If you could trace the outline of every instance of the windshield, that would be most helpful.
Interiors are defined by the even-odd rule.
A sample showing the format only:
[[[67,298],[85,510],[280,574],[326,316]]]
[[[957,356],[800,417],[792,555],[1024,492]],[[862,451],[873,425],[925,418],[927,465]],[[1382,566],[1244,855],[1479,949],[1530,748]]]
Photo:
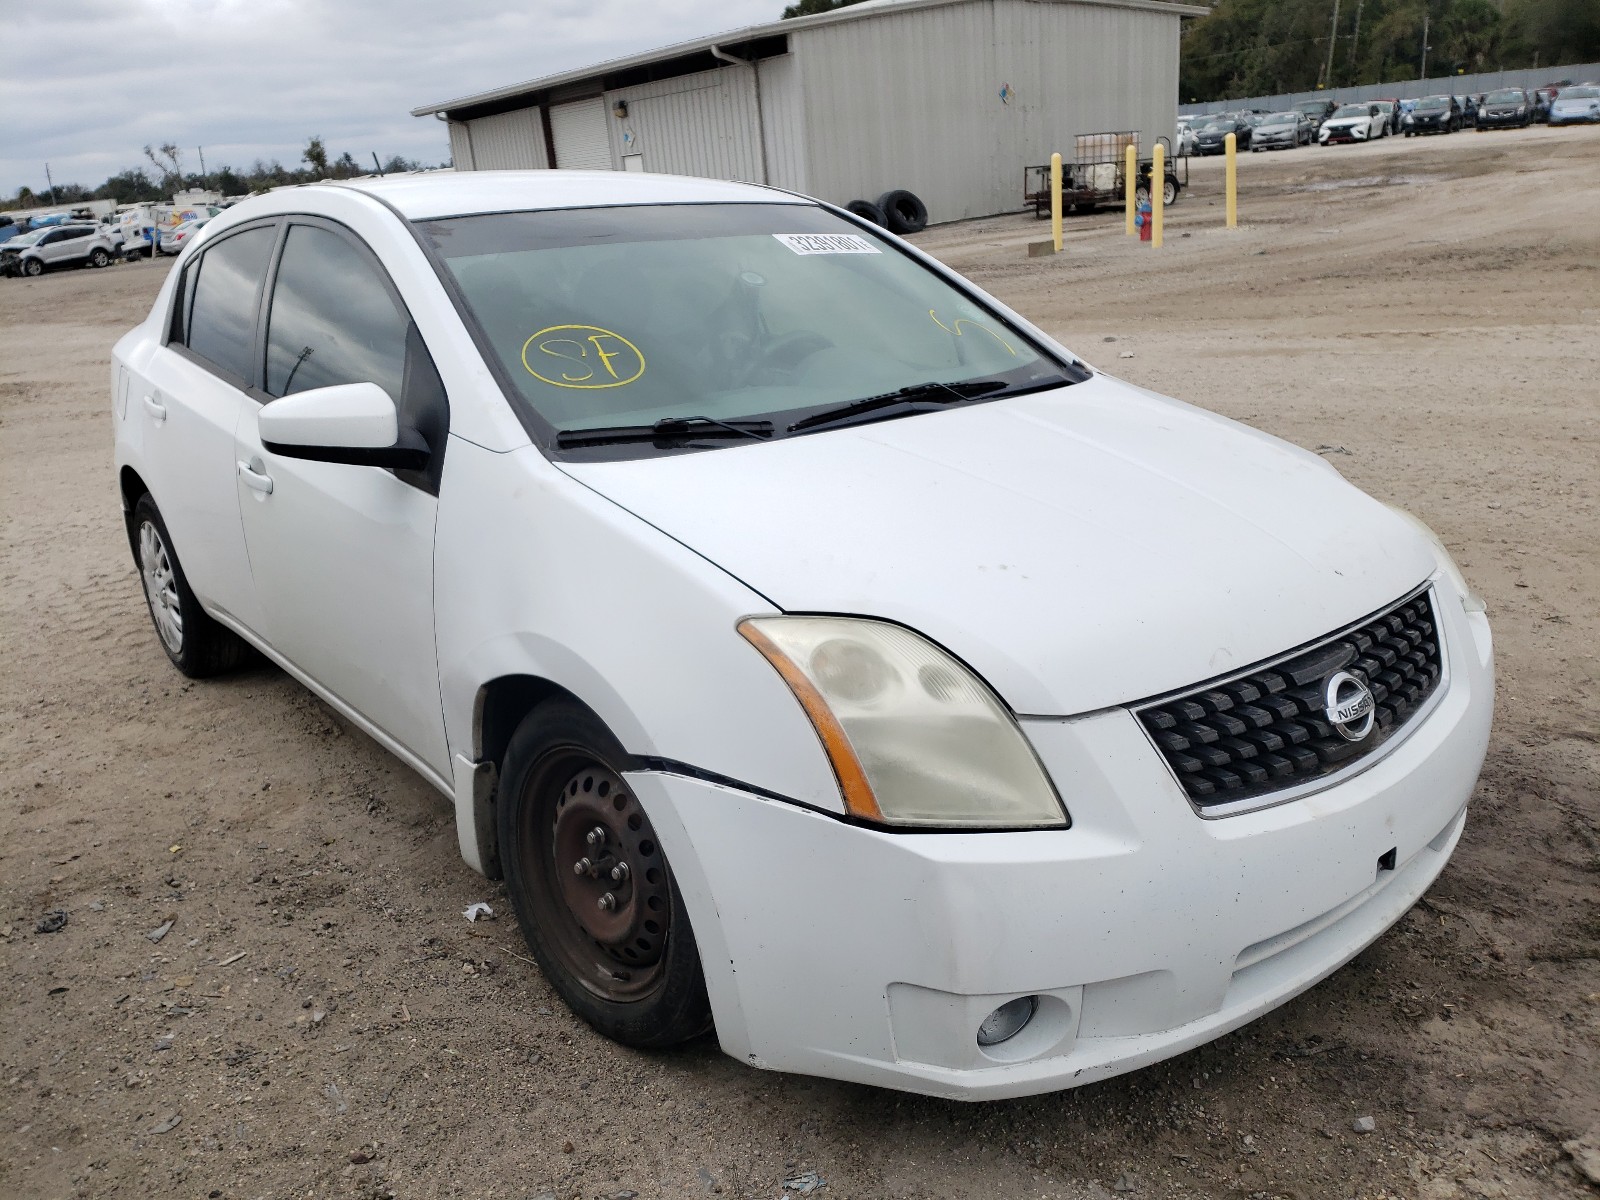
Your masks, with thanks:
[[[1352,117],[1365,117],[1371,115],[1369,107],[1365,105],[1343,105],[1332,115],[1337,118]]]
[[[1489,93],[1486,99],[1486,103],[1503,104],[1513,103],[1520,104],[1525,102],[1525,96],[1520,90],[1499,90]]]
[[[14,238],[10,239],[7,245],[14,247],[18,247],[35,244],[49,229],[43,228],[21,234]]]
[[[1425,98],[1417,103],[1416,108],[1419,111],[1427,111],[1443,109],[1449,107],[1449,101],[1442,98]]]
[[[1561,99],[1591,99],[1600,98],[1600,88],[1581,86],[1568,89],[1561,94]]]
[[[1215,118],[1208,120],[1202,128],[1202,131],[1231,131],[1235,130],[1236,122],[1232,117],[1226,118]]]
[[[813,204],[654,205],[492,214],[419,222],[420,230],[445,261],[502,372],[539,420],[560,431],[651,425],[667,418],[703,417],[722,422],[762,417],[786,426],[790,416],[931,383],[993,382],[995,393],[1080,380],[1087,372],[1047,357],[1021,333],[893,246]]]
[[[1298,124],[1301,116],[1297,111],[1271,114],[1263,118],[1260,123],[1262,127],[1267,127]]]

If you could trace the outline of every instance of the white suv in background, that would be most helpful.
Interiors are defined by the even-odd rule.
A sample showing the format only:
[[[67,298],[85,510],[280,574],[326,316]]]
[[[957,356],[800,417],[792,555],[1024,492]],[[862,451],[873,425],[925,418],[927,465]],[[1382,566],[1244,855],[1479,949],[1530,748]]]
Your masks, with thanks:
[[[34,277],[57,267],[86,265],[102,268],[115,260],[120,252],[120,239],[114,231],[101,226],[85,224],[62,224],[25,234],[6,243],[0,250],[0,267],[8,273]]]

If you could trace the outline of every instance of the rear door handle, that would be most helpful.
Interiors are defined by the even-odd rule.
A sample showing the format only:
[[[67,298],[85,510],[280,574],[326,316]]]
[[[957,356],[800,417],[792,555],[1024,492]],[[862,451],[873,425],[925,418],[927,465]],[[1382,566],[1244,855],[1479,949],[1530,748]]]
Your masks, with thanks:
[[[249,463],[241,460],[236,463],[238,474],[246,485],[256,491],[269,495],[273,492],[273,481],[271,477],[263,472],[257,470]]]
[[[167,408],[152,395],[147,394],[142,397],[144,406],[153,418],[158,421],[164,421],[167,417]]]

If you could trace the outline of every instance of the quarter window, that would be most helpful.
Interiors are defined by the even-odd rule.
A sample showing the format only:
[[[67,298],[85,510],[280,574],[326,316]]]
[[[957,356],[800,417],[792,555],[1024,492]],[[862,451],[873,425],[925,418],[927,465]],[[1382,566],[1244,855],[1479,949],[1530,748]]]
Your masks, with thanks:
[[[265,390],[274,397],[338,384],[373,382],[382,387],[399,406],[402,396],[410,318],[397,307],[377,267],[345,237],[317,226],[295,224],[289,230],[276,279],[269,315]]]
[[[186,343],[189,349],[244,385],[251,377],[250,363],[259,290],[277,233],[273,226],[246,229],[211,246],[200,260],[191,286],[187,278],[183,302],[188,310]]]

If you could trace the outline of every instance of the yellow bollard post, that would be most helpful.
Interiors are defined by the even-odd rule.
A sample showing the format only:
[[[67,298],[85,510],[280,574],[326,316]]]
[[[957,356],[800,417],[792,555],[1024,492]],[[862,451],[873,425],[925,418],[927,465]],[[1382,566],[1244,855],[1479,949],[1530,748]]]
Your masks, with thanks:
[[[1125,159],[1125,234],[1130,237],[1136,235],[1135,217],[1137,202],[1137,149],[1131,142],[1126,148]]]
[[[1051,233],[1054,252],[1059,253],[1063,246],[1062,179],[1062,158],[1060,153],[1053,153],[1050,160],[1051,176]]]
[[[1160,248],[1163,244],[1164,192],[1165,174],[1165,147],[1159,142],[1154,146],[1151,180],[1151,194],[1152,244],[1153,248]]]
[[[1237,227],[1237,139],[1235,134],[1229,132],[1225,139],[1226,166],[1225,170],[1226,226],[1231,229]]]

